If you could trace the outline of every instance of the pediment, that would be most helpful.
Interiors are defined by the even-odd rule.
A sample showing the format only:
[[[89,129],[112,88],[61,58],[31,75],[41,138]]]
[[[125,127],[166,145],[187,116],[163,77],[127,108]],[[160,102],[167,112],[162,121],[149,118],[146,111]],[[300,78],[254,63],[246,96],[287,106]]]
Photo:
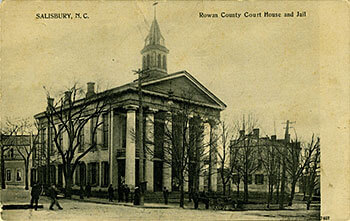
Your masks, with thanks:
[[[200,83],[191,75],[185,71],[180,73],[171,74],[165,77],[148,82],[143,82],[143,90],[145,90],[165,94],[171,94],[175,97],[179,97],[188,100],[211,106],[220,109],[225,109],[226,105],[221,101]]]

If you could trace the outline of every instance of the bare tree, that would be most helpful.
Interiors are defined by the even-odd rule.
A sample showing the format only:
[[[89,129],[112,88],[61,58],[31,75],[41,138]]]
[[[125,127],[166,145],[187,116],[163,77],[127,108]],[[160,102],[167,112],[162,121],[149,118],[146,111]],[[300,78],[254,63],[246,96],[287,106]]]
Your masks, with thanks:
[[[13,136],[16,135],[21,128],[22,126],[19,122],[15,121],[12,121],[8,119],[5,123],[5,127],[1,127],[0,136],[0,140],[1,156],[0,160],[1,168],[1,188],[4,189],[6,188],[5,179],[5,158],[4,156],[6,151],[10,149],[10,146],[13,146],[15,142],[15,139],[13,139]]]
[[[209,152],[207,147],[210,147],[210,142],[214,142],[214,139],[208,142],[204,142],[204,130],[203,119],[201,119],[192,99],[192,93],[186,93],[182,102],[175,103],[169,103],[170,107],[168,112],[163,114],[164,125],[162,154],[160,154],[153,148],[158,140],[153,141],[146,136],[144,140],[146,149],[145,151],[151,156],[161,156],[164,164],[172,169],[173,178],[177,180],[180,192],[180,207],[184,208],[184,188],[185,182],[189,182],[188,176],[193,179],[193,189],[189,191],[198,191],[198,187],[199,177],[203,176],[206,167],[203,162],[209,162]]]
[[[320,164],[320,139],[318,136],[315,141],[314,134],[311,141],[308,145],[308,147],[309,151],[307,151],[309,156],[310,156],[310,160],[308,162],[305,167],[306,169],[305,174],[307,181],[307,186],[306,184],[308,196],[307,201],[307,210],[311,209],[310,208],[311,203],[314,191],[315,191],[315,187],[320,184],[319,183],[320,181],[318,176],[319,172]]]
[[[30,120],[25,119],[20,122],[20,130],[19,130],[22,136],[25,134],[31,134],[26,136],[29,139],[21,140],[20,139],[21,143],[16,143],[15,147],[17,151],[21,157],[23,159],[25,168],[24,167],[25,173],[25,189],[28,190],[29,188],[29,165],[34,146],[33,144],[37,142],[38,138],[38,133],[34,134],[31,132],[32,128],[32,124],[28,121]],[[35,123],[36,127],[37,129],[37,123],[36,125]]]
[[[50,151],[55,147],[59,155],[63,165],[63,172],[65,179],[65,193],[67,197],[71,197],[72,184],[74,171],[82,158],[91,151],[97,148],[97,131],[103,122],[99,119],[110,107],[110,95],[108,91],[102,93],[90,95],[87,94],[86,98],[81,99],[85,92],[74,83],[73,87],[66,91],[64,97],[61,97],[54,105],[52,98],[48,98],[48,107],[45,116],[48,123],[50,132],[47,134],[51,134],[54,145],[48,145],[52,147],[47,148],[47,161],[50,165]],[[85,143],[81,138],[84,132],[84,128],[89,122],[90,128],[91,138],[89,143]],[[68,141],[63,144],[62,138],[65,133]],[[50,182],[49,173],[48,174],[48,182]],[[77,150],[81,147],[80,151]]]
[[[257,119],[251,114],[249,114],[247,120],[246,120],[244,115],[242,122],[235,122],[242,125],[242,130],[240,130],[239,138],[235,142],[234,148],[238,148],[239,153],[238,154],[239,159],[238,159],[240,167],[239,169],[240,175],[243,179],[244,187],[244,202],[248,202],[249,195],[248,191],[248,186],[250,182],[250,178],[255,171],[259,169],[258,157],[259,149],[259,138],[257,133],[256,135],[256,130],[254,130],[257,125]]]
[[[220,124],[221,133],[221,137],[220,142],[218,149],[219,165],[219,172],[223,187],[223,195],[226,195],[226,186],[231,179],[234,171],[234,167],[232,163],[229,161],[232,159],[230,155],[231,153],[230,139],[229,130],[227,124],[223,120]]]
[[[279,148],[278,144],[275,139],[271,139],[271,140],[268,138],[265,140],[261,142],[265,142],[260,146],[263,148],[260,148],[261,152],[261,156],[260,160],[263,164],[264,170],[267,176],[268,182],[267,207],[268,208],[270,208],[270,205],[272,201],[274,189],[276,182],[277,175],[278,171],[278,153],[279,155],[278,148]]]

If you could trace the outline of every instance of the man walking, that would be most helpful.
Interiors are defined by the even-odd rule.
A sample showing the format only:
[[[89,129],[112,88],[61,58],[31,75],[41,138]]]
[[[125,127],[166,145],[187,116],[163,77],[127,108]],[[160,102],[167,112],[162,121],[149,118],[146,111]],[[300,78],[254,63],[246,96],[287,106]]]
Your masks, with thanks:
[[[51,201],[50,207],[49,208],[50,210],[54,210],[53,207],[55,205],[57,206],[59,210],[62,210],[63,209],[60,205],[57,199],[58,190],[57,189],[55,186],[56,185],[52,185],[49,189],[49,194]]]
[[[31,193],[31,200],[30,204],[32,208],[34,203],[35,203],[35,210],[37,210],[38,205],[38,201],[40,196],[42,192],[42,190],[41,186],[37,183],[35,183],[32,188]]]

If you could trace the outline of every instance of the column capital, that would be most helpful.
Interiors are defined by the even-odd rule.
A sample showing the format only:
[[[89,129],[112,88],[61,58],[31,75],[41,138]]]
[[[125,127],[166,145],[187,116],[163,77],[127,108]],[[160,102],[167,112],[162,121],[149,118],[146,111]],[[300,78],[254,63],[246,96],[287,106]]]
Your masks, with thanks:
[[[139,107],[136,105],[127,105],[122,107],[128,111],[136,111]]]
[[[147,114],[154,114],[159,111],[158,109],[154,108],[149,108],[144,112]]]

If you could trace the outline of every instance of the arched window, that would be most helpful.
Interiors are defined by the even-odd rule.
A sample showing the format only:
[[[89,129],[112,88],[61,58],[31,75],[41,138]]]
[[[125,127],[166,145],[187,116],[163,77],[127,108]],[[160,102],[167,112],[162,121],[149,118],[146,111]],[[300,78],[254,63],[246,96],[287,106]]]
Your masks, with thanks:
[[[156,62],[156,54],[157,53],[153,52],[152,57],[152,67],[156,67],[157,63]]]
[[[148,53],[147,58],[147,68],[150,67],[150,55]]]
[[[146,58],[147,57],[143,56],[142,65],[143,65],[143,69],[147,68],[146,67]]]
[[[161,56],[162,55],[158,54],[158,67],[161,68]]]
[[[163,54],[163,69],[167,69],[166,58],[165,54],[164,56]]]

